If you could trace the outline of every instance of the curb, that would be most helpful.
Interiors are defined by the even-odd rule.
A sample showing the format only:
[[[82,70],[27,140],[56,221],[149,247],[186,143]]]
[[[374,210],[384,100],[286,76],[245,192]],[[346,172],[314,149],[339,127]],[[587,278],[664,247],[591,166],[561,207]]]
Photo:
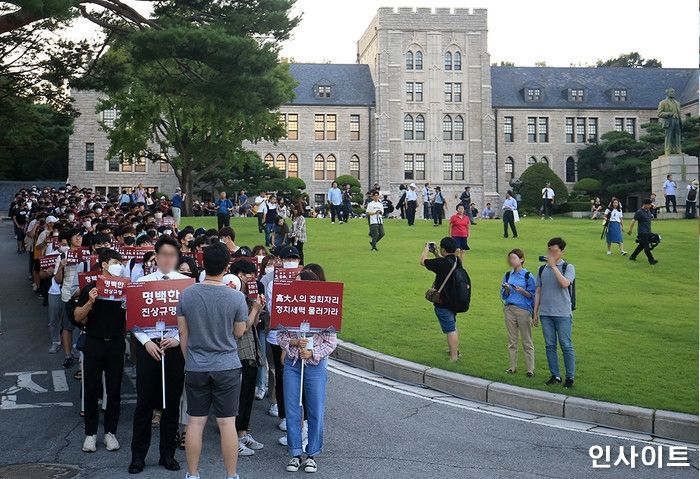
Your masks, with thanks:
[[[332,355],[335,359],[395,380],[426,387],[458,397],[510,408],[534,414],[570,419],[662,438],[698,444],[698,416],[688,414],[594,400],[516,386],[435,368],[387,355],[338,339],[338,346]]]

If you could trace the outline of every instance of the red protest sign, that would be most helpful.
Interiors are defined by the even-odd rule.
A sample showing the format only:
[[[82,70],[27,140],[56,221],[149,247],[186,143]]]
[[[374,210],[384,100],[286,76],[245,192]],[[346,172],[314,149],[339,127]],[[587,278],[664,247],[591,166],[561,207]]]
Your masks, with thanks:
[[[147,281],[131,283],[126,287],[127,309],[127,329],[130,330],[137,326],[146,329],[154,329],[157,322],[162,321],[168,326],[177,326],[177,317],[176,308],[182,291],[194,283],[194,279],[189,279],[157,281]]]
[[[253,300],[257,299],[258,295],[258,287],[257,282],[258,281],[254,280],[252,281],[248,281],[247,284],[247,297]]]
[[[81,262],[86,261],[90,258],[91,254],[91,248],[89,247],[82,247],[78,250],[80,251],[79,257]]]
[[[340,332],[342,319],[343,283],[312,281],[294,281],[287,283],[275,283],[273,292],[271,318],[271,328],[283,327],[289,329],[299,329],[302,322],[308,322],[311,330],[323,330],[333,328]]]
[[[96,281],[100,275],[99,271],[89,272],[79,272],[78,275],[79,284],[79,288],[82,289],[88,284]]]
[[[299,273],[300,273],[304,267],[300,266],[295,268],[282,268],[276,267],[274,271],[274,275],[273,280],[276,285],[282,283],[289,283],[295,280]]]
[[[120,300],[125,297],[125,289],[129,279],[118,277],[114,277],[106,278],[102,276],[98,276],[96,284],[96,287],[98,291],[98,297],[103,299]]]
[[[147,246],[120,246],[119,251],[124,261],[128,261],[133,259],[136,262],[143,262],[143,256],[148,252],[154,251],[154,245],[149,245]]]
[[[199,251],[195,251],[197,252],[186,252],[182,253],[182,256],[192,257],[194,258],[198,268],[203,270],[203,252]]]
[[[70,250],[66,252],[66,265],[74,265],[80,263],[82,260],[82,255],[81,250]]]
[[[59,255],[47,255],[49,256],[44,256],[39,259],[40,267],[40,269],[46,270],[50,270],[54,269],[56,264],[57,258],[59,258]]]

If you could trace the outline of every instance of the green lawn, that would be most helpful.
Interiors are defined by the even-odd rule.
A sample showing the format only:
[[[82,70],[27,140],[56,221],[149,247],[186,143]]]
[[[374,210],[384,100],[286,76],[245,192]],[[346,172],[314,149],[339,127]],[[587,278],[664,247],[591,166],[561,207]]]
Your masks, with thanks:
[[[327,220],[308,220],[309,240],[305,247],[306,261],[321,263],[330,280],[345,282],[344,323],[341,338],[381,352],[436,367],[536,389],[549,389],[542,383],[549,377],[541,328],[535,328],[536,378],[526,378],[522,355],[517,376],[504,373],[508,365],[507,338],[498,291],[506,264],[506,252],[517,246],[526,251],[528,268],[536,273],[539,255],[545,253],[548,238],[561,235],[568,243],[566,259],[577,267],[577,309],[575,313],[573,338],[577,359],[576,384],[570,395],[692,413],[698,413],[698,222],[680,220],[654,222],[654,229],[664,240],[654,252],[660,264],[650,267],[642,253],[636,264],[617,254],[605,256],[605,243],[600,240],[601,222],[563,218],[552,221],[524,218],[518,225],[520,239],[503,239],[501,221],[481,221],[473,228],[465,264],[472,278],[473,293],[470,311],[458,316],[462,358],[456,365],[447,361],[446,342],[424,293],[434,277],[418,263],[420,253],[425,241],[437,241],[448,232],[446,226],[439,229],[420,219],[412,229],[399,220],[386,221],[386,235],[376,254],[370,251],[366,220],[333,225]],[[231,222],[237,233],[237,244],[253,246],[264,241],[257,231],[255,219],[234,218]],[[182,224],[216,226],[215,218],[188,218]],[[632,237],[625,236],[628,253],[636,246]],[[552,391],[563,392],[557,386]]]

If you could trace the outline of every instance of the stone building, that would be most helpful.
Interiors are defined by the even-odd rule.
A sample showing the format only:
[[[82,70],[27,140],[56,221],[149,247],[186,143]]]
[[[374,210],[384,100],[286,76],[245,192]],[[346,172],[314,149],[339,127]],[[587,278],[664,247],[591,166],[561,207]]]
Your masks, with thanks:
[[[498,204],[511,179],[519,176],[532,162],[546,162],[571,187],[576,180],[576,152],[610,130],[625,130],[639,138],[644,123],[656,121],[656,106],[668,87],[674,87],[685,114],[698,114],[698,69],[502,67],[491,67],[487,43],[487,13],[485,9],[380,8],[357,44],[357,64],[290,64],[290,72],[297,81],[296,99],[280,108],[280,121],[286,126],[287,136],[276,143],[266,142],[245,145],[258,153],[263,161],[305,181],[312,203],[323,204],[331,180],[346,173],[357,177],[365,190],[379,182],[383,193],[396,195],[400,184],[429,182],[443,188],[450,210],[465,185],[472,186],[472,198],[480,207],[487,201]],[[73,92],[80,112],[70,143],[69,178],[72,183],[111,192],[140,183],[171,193],[178,183],[166,164],[120,164],[118,160],[106,161],[107,139],[97,120],[109,125],[118,112],[95,113],[97,92]]]

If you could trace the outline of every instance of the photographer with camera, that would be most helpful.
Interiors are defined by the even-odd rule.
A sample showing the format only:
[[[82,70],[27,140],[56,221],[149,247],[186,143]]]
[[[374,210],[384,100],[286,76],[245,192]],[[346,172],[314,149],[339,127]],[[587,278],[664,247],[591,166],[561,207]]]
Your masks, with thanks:
[[[651,212],[652,203],[651,199],[644,199],[641,208],[635,214],[627,234],[631,236],[635,223],[638,223],[637,234],[637,240],[638,245],[634,251],[630,256],[630,261],[635,261],[640,252],[643,250],[651,266],[659,262],[653,256],[651,250],[651,245],[658,236],[651,232],[651,221],[653,216]]]
[[[456,311],[451,307],[445,290],[449,283],[454,280],[454,273],[456,269],[462,267],[461,262],[456,255],[457,247],[456,241],[450,237],[446,237],[441,240],[439,252],[434,242],[426,243],[420,258],[420,263],[430,271],[434,272],[436,276],[433,286],[426,294],[426,298],[434,303],[434,309],[442,330],[447,336],[447,341],[449,349],[450,361],[455,363],[459,358],[459,347],[458,334],[456,326]],[[434,259],[428,259],[430,252],[434,255]]]

